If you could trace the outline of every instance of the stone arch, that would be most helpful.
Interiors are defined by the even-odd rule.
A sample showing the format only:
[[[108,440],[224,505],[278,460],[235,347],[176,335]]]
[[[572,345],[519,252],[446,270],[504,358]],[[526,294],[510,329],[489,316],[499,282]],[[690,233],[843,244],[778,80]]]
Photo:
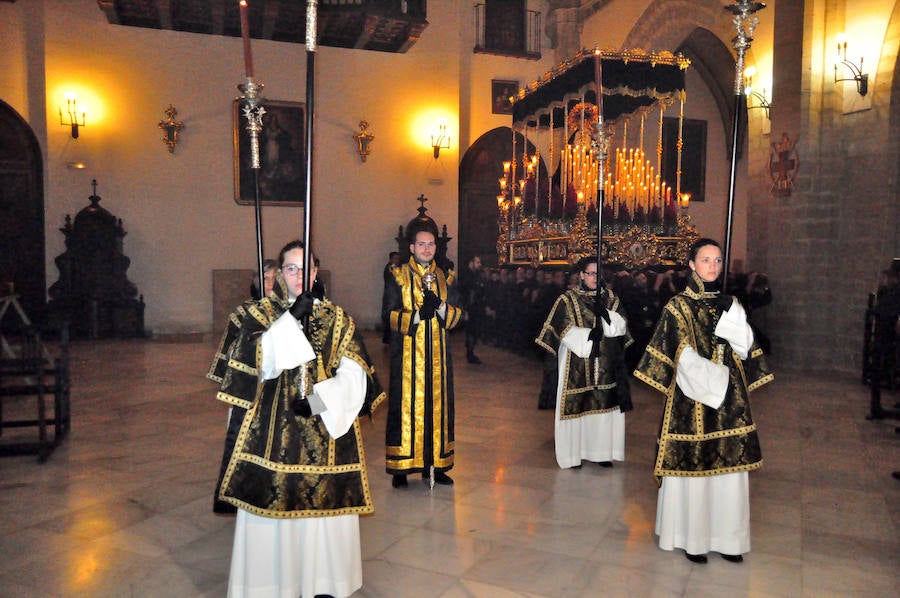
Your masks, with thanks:
[[[503,126],[485,132],[467,149],[461,160],[459,170],[459,202],[458,206],[459,240],[458,250],[459,268],[475,255],[481,256],[485,266],[496,266],[498,262],[496,244],[499,232],[497,224],[498,212],[497,204],[498,180],[503,174],[502,161],[510,159],[512,152],[512,131],[510,127]],[[525,140],[521,134],[516,133],[516,147],[518,155]],[[528,141],[528,151],[531,155],[535,150],[533,143]],[[542,163],[542,176],[546,174]]]
[[[693,68],[708,87],[718,109],[726,140],[730,140],[734,113],[735,58],[728,44],[735,33],[731,16],[718,0],[655,0],[644,12],[626,37],[624,48],[673,49],[691,59]],[[738,158],[740,157],[744,139],[739,139]],[[738,115],[746,123],[746,108]],[[748,62],[752,62],[752,46],[747,58]],[[728,142],[725,151],[730,154],[731,148]],[[740,131],[745,132],[746,127],[742,126]]]
[[[44,221],[43,160],[39,143],[31,127],[9,104],[0,99],[0,283],[12,283],[23,307],[33,320],[42,321],[46,306],[45,243]]]

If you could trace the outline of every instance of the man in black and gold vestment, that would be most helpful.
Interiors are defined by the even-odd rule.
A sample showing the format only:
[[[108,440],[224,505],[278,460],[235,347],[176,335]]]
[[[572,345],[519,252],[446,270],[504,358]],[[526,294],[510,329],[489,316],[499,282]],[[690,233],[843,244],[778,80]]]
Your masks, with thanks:
[[[393,476],[392,484],[395,488],[407,486],[407,474],[420,473],[426,479],[433,474],[432,483],[449,485],[454,482],[446,472],[454,466],[454,405],[452,365],[447,333],[461,322],[463,311],[459,306],[453,272],[442,269],[435,261],[437,250],[437,226],[427,218],[413,220],[407,228],[411,257],[407,263],[394,267],[387,289],[391,334],[391,370],[386,429],[386,471]]]
[[[373,513],[358,415],[368,414],[385,398],[353,320],[335,303],[302,290],[303,245],[295,240],[281,251],[275,288],[268,297],[243,304],[233,314],[207,377],[221,384],[216,398],[232,406],[232,424],[239,426],[232,451],[226,452],[227,464],[216,490],[217,500],[237,507],[237,515],[228,596],[265,595],[313,596],[319,594],[347,597],[362,585],[358,514]],[[316,267],[308,273],[311,289]]]

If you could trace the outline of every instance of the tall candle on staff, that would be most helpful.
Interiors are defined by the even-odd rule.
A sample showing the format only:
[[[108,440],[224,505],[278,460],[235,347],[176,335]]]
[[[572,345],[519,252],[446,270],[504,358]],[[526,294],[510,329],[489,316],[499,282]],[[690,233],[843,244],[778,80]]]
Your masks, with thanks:
[[[245,74],[247,78],[253,78],[253,66],[250,42],[248,18],[247,12],[248,8],[247,0],[240,0],[239,4],[240,12],[241,29],[243,44],[243,50],[245,66]]]

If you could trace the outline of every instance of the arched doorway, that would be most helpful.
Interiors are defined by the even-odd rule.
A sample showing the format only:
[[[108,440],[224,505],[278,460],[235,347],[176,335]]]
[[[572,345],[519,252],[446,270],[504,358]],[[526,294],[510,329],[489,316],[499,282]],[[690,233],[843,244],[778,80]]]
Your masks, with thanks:
[[[43,320],[46,304],[45,251],[42,158],[38,142],[30,126],[11,106],[0,99],[0,284],[11,283],[23,307],[32,319],[38,321]],[[7,293],[8,289],[4,287],[1,294]]]
[[[466,152],[461,162],[459,187],[460,191],[458,220],[459,224],[459,269],[463,268],[473,256],[480,255],[485,266],[495,268],[498,264],[497,248],[498,228],[498,209],[497,205],[498,181],[503,174],[502,161],[511,159],[513,149],[512,130],[508,127],[499,127],[487,132],[474,142]],[[516,132],[516,151],[519,156],[526,139]],[[529,155],[535,152],[535,146],[529,140],[526,150]],[[540,167],[542,176],[547,177],[543,162]]]

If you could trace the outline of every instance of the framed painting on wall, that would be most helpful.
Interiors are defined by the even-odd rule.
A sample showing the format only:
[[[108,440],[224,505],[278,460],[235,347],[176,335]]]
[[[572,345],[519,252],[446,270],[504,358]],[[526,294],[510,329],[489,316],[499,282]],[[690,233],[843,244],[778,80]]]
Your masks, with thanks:
[[[266,100],[265,112],[262,117],[263,129],[259,138],[260,168],[258,172],[260,202],[265,205],[303,205],[306,196],[305,181],[305,105],[301,103]],[[250,139],[246,129],[247,119],[243,116],[240,99],[233,102],[234,184],[235,201],[242,205],[253,205],[255,201],[254,175],[250,165]]]
[[[491,84],[492,114],[512,114],[512,105],[509,101],[509,98],[517,93],[519,88],[518,81],[496,80],[492,80]]]

